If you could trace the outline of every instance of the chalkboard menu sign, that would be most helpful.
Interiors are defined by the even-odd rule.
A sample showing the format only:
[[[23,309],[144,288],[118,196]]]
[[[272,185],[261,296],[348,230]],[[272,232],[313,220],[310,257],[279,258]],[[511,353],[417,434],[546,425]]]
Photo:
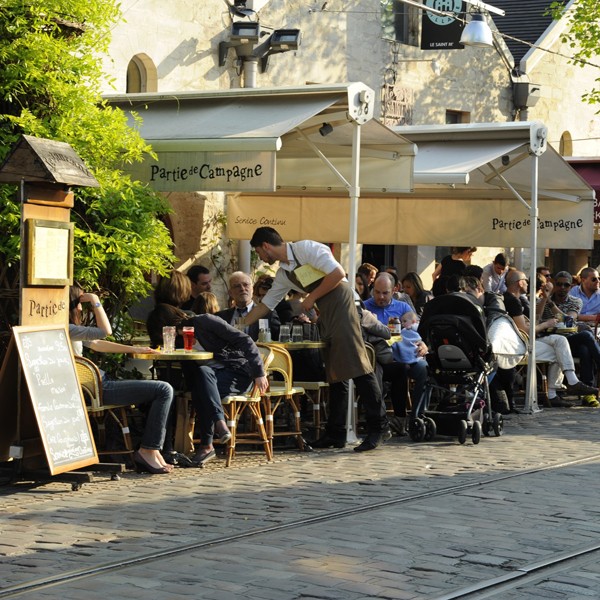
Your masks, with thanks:
[[[43,443],[51,474],[53,475],[99,462],[81,389],[76,373],[74,359],[66,326],[55,326],[43,327],[14,327],[13,331],[19,354],[22,367]]]

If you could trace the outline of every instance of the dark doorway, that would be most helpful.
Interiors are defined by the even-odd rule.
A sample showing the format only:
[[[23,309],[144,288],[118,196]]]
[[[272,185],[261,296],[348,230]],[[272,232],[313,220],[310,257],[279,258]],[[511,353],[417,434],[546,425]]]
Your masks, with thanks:
[[[384,269],[387,266],[393,265],[393,246],[385,245],[370,245],[364,244],[362,252],[362,263],[367,262],[375,266],[380,270]]]

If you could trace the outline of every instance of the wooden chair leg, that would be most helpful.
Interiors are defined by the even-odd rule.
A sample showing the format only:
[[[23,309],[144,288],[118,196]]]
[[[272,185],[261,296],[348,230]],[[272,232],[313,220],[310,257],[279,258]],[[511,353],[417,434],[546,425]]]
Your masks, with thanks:
[[[273,453],[271,445],[272,441],[269,437],[262,416],[261,408],[259,403],[249,405],[250,409],[254,416],[256,421],[256,425],[259,431],[259,435],[263,441],[263,446],[268,460],[271,461],[273,458]]]
[[[274,410],[269,396],[263,396],[261,399],[261,404],[264,412],[265,418],[265,427],[267,438],[269,441],[270,452],[273,456],[273,448],[274,426]]]
[[[235,454],[237,433],[237,425],[239,408],[237,401],[231,401],[230,403],[223,407],[226,419],[227,425],[231,433],[231,437],[226,446],[226,467],[229,467]]]
[[[292,408],[295,426],[295,430],[300,433],[295,435],[298,447],[302,451],[304,451],[305,444],[304,443],[304,439],[301,433],[301,416],[300,407],[298,403],[293,397],[289,397],[287,400],[291,407]]]

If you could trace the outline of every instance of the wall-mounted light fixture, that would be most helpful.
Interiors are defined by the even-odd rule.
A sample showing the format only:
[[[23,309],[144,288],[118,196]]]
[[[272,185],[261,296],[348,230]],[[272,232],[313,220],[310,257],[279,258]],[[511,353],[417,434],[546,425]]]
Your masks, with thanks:
[[[223,41],[219,43],[219,66],[224,66],[226,62],[228,52],[230,48],[235,48],[238,56],[248,56],[252,54],[254,47],[259,41],[262,36],[269,35],[265,32],[261,32],[260,24],[257,22],[237,21],[232,24],[229,36],[229,41]]]
[[[219,43],[218,62],[220,67],[225,66],[229,49],[234,48],[238,57],[246,62],[260,63],[262,73],[267,70],[269,57],[274,54],[295,50],[299,47],[301,38],[301,31],[297,29],[276,29],[270,35],[262,30],[258,21],[251,22],[247,21],[234,21],[231,27],[228,40]],[[264,36],[269,36],[262,41],[261,40]]]
[[[461,44],[479,47],[493,47],[493,38],[491,30],[485,18],[485,13],[494,13],[504,17],[505,11],[503,10],[478,0],[462,0],[474,9],[471,15],[471,20],[464,28],[460,41]],[[448,11],[441,10],[419,3],[414,0],[399,0],[403,3],[428,12],[442,16],[447,16],[453,14]]]
[[[493,36],[490,28],[486,21],[485,16],[481,13],[473,13],[471,16],[471,21],[467,23],[462,33],[460,40],[460,44],[478,47],[493,47]]]
[[[230,37],[232,41],[236,40],[257,43],[260,37],[260,23],[256,22],[251,22],[239,21],[233,23],[231,28]]]
[[[301,33],[299,29],[278,29],[273,32],[270,41],[270,46],[273,50],[278,49],[283,52],[285,51],[297,49],[300,43]]]
[[[274,30],[268,41],[269,42],[268,49],[260,56],[261,72],[265,73],[268,67],[269,57],[274,54],[295,50],[299,47],[301,39],[301,31],[298,29],[279,29]]]
[[[333,132],[333,126],[329,123],[323,123],[323,125],[318,130],[321,136],[325,137],[326,136]]]

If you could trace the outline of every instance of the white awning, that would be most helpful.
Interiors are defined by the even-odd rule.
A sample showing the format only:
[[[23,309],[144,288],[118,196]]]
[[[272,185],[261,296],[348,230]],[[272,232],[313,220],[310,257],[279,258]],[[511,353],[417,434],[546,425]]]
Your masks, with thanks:
[[[133,94],[105,97],[111,105],[120,107],[129,115],[130,123],[154,149],[158,159],[149,158],[142,164],[127,166],[128,172],[137,179],[149,182],[157,191],[215,191],[270,192],[277,190],[316,191],[330,195],[347,195],[352,176],[353,123],[360,124],[362,131],[360,170],[361,188],[365,191],[381,191],[386,189],[402,192],[412,190],[412,168],[415,146],[381,124],[372,121],[374,93],[362,83],[342,84],[305,86],[290,88],[248,88],[211,92],[192,92],[172,94]],[[318,132],[325,122],[334,130],[325,137]],[[136,122],[135,113],[142,119]]]
[[[414,195],[424,197],[438,196],[456,198],[514,198],[510,188],[527,195],[531,195],[531,168],[532,156],[529,151],[531,130],[536,125],[529,122],[510,122],[510,123],[415,127],[398,127],[393,129],[417,144],[419,150],[415,162],[415,188]],[[578,201],[593,200],[594,193],[585,180],[549,145],[539,159],[539,183],[538,192],[540,200],[550,199]]]
[[[358,214],[358,241],[362,243],[402,245],[529,247],[531,234],[529,205],[532,195],[532,168],[534,157],[529,151],[532,132],[540,130],[537,124],[520,122],[464,125],[396,128],[404,137],[417,144],[418,152],[415,158],[414,190],[409,193],[363,191]],[[245,239],[257,224],[271,223],[285,231],[286,239],[315,239],[325,242],[343,242],[348,240],[348,200],[344,198],[329,199],[308,187],[298,196],[282,189],[276,194],[254,196],[244,195],[229,201],[228,234],[234,238]],[[539,246],[548,248],[587,249],[593,247],[593,217],[594,191],[553,148],[549,147],[537,159],[539,170],[538,184]]]

